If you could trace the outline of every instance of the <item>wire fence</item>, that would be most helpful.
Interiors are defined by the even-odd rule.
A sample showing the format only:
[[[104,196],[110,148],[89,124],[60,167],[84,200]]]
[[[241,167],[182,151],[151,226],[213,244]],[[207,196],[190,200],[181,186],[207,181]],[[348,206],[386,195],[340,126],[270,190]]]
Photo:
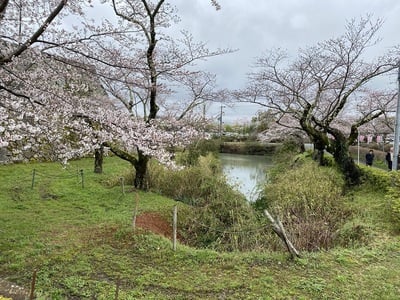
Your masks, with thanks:
[[[64,181],[70,184],[72,179],[72,183],[83,189],[85,188],[85,173],[83,169],[78,168],[74,170],[68,169],[67,168],[63,174],[46,172],[42,170],[32,169],[30,177],[31,183],[30,188],[34,189],[39,183],[42,180],[53,182],[54,181]],[[242,224],[244,228],[243,230],[239,230],[236,228],[232,230],[216,228],[206,224],[197,219],[190,219],[194,224],[205,229],[210,232],[223,236],[230,235],[241,235],[252,234],[266,230],[270,224],[267,222],[251,228],[246,224]],[[173,208],[172,216],[171,220],[172,224],[171,228],[172,232],[172,250],[177,251],[178,213],[178,209],[176,205]],[[139,193],[136,191],[134,198],[135,203],[132,215],[133,227],[136,226],[136,217],[141,214]],[[124,198],[127,194],[126,186],[124,177],[119,177],[120,193],[119,199]],[[33,271],[31,286],[29,293],[29,299],[34,299],[35,292],[36,276],[37,278],[36,270]],[[116,280],[115,285],[115,292],[114,299],[119,299],[120,280]],[[237,216],[240,216],[240,211],[236,211]],[[24,179],[28,181],[28,176]],[[237,227],[241,227],[238,222]]]
[[[83,169],[69,170],[66,169],[67,174],[56,174],[48,173],[34,169],[33,168],[31,178],[31,189],[34,189],[35,186],[40,179],[44,179],[53,181],[56,180],[67,180],[75,178],[76,180],[76,184],[80,186],[81,188],[85,188],[85,174]],[[258,226],[253,228],[249,228],[248,224],[243,226],[247,229],[239,230],[236,229],[232,230],[224,230],[216,228],[201,222],[197,219],[191,219],[191,222],[195,224],[199,227],[201,227],[212,233],[224,235],[250,234],[265,231],[266,226],[270,223],[264,223]],[[120,189],[121,193],[118,199],[122,199],[127,193],[126,189],[125,178],[123,177],[119,177],[119,181]],[[135,206],[133,220],[133,226],[135,226],[136,220],[137,215],[141,212],[140,210],[138,194],[136,192],[135,202]],[[236,213],[239,218],[241,212],[239,211]]]
[[[35,185],[35,184],[39,178],[51,180],[56,180],[54,179],[63,180],[74,178],[78,179],[77,180],[77,183],[81,185],[82,188],[84,188],[84,170],[82,169],[76,170],[78,171],[74,174],[68,170],[68,174],[63,175],[57,174],[52,174],[36,171],[38,170],[34,169],[32,171],[31,185],[31,189],[33,189]]]
[[[225,234],[232,234],[232,235],[236,234],[240,234],[261,232],[265,230],[265,226],[268,226],[269,224],[270,223],[260,224],[262,225],[256,227],[243,230],[222,230],[210,227],[210,226],[198,221],[199,220],[193,219],[191,219],[191,222],[196,224],[200,227],[202,227],[208,230],[216,233]]]

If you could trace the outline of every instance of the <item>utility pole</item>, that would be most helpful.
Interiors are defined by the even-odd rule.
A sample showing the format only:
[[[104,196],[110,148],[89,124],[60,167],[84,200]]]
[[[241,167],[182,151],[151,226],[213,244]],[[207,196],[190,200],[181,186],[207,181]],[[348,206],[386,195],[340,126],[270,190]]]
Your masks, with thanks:
[[[219,136],[221,139],[222,133],[223,123],[222,118],[224,105],[223,107],[222,103],[220,109],[219,124]]]
[[[400,64],[399,62],[398,73],[398,96],[396,114],[395,123],[394,142],[393,164],[392,167],[393,171],[398,169],[398,165],[399,145],[400,123]]]

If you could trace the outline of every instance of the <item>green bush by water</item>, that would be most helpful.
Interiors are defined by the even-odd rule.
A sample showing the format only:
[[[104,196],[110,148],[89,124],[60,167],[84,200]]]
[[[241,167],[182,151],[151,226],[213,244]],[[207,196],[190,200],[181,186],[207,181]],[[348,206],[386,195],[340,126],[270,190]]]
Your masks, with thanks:
[[[271,235],[264,225],[266,220],[259,217],[247,201],[245,196],[233,190],[223,175],[219,160],[213,154],[199,157],[197,163],[192,166],[179,170],[169,170],[158,164],[152,164],[149,173],[149,180],[152,190],[190,205],[180,219],[179,229],[181,228],[180,234],[185,243],[194,247],[203,248],[210,248],[215,250],[226,251],[258,249],[267,247],[267,236]]]
[[[343,180],[340,174],[333,168],[322,167],[318,166],[316,162],[310,160],[296,164],[289,172],[280,173],[276,176],[273,181],[266,185],[264,192],[265,206],[269,209],[271,213],[279,217],[283,223],[293,242],[298,249],[311,251],[321,249],[329,249],[335,245],[335,240],[336,232],[344,222],[351,212],[346,209],[343,194]]]

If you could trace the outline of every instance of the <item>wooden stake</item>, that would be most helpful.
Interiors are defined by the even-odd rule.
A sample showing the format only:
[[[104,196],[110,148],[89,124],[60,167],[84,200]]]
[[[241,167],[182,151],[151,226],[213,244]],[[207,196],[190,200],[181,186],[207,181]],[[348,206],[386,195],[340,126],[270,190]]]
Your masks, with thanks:
[[[34,293],[35,289],[36,279],[37,270],[34,270],[32,277],[31,286],[30,295],[29,299],[32,300],[34,299]]]
[[[115,295],[114,299],[117,300],[118,300],[119,296],[120,280],[119,276],[116,283],[116,288]]]
[[[33,169],[32,174],[31,189],[35,188],[34,187],[35,179],[36,171],[37,170]]]
[[[139,195],[136,191],[136,198],[134,211],[132,225],[135,230],[136,227],[136,220],[138,211],[139,199]]]
[[[177,237],[177,206],[175,205],[173,209],[173,250],[176,251]]]

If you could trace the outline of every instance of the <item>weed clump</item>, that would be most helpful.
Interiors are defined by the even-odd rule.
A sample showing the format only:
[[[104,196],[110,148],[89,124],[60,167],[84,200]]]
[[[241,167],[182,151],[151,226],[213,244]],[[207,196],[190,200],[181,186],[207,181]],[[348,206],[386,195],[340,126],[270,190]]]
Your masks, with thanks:
[[[398,172],[390,172],[391,174],[391,178],[392,184],[388,189],[386,196],[387,201],[388,199],[390,212],[389,211],[390,216],[390,220],[391,220],[394,226],[395,231],[400,231],[400,176]]]
[[[180,235],[185,243],[193,247],[214,249],[220,251],[241,251],[265,248],[265,236],[267,229],[263,224],[264,218],[260,219],[255,211],[242,194],[234,190],[227,182],[223,175],[219,160],[214,155],[210,154],[206,156],[200,156],[196,164],[180,170],[168,170],[159,165],[153,164],[150,169],[150,185],[152,190],[165,196],[171,197],[188,205],[183,213],[181,211],[179,221]]]
[[[344,182],[342,176],[333,168],[321,167],[316,162],[309,160],[298,160],[297,164],[293,165],[289,171],[276,174],[271,181],[264,189],[263,206],[268,209],[273,214],[279,217],[288,233],[293,243],[299,250],[314,251],[321,249],[328,249],[332,247],[337,243],[336,239],[338,230],[350,215],[350,210],[346,208],[344,201],[343,192]]]

